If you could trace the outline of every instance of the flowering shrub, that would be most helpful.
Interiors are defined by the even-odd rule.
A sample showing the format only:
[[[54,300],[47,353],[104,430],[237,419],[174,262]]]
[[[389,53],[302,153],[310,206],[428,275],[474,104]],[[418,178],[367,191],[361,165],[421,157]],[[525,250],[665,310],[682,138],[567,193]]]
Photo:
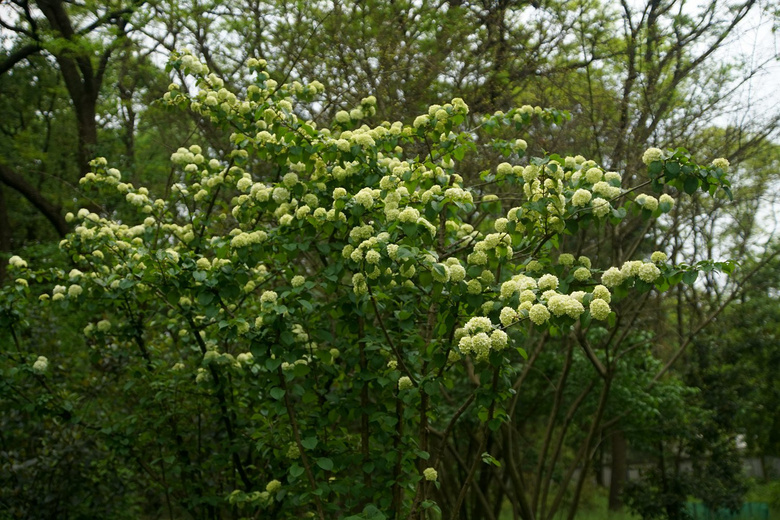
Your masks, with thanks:
[[[70,272],[33,273],[22,258],[12,257],[9,268],[18,281],[6,293],[6,310],[15,304],[8,294],[38,294],[25,276],[54,284],[38,297],[51,313],[80,309],[92,316],[82,330],[91,348],[122,362],[116,369],[148,393],[127,405],[136,410],[101,431],[126,453],[162,453],[146,464],[151,482],[183,510],[236,507],[247,517],[414,518],[439,508],[432,496],[444,482],[439,465],[448,436],[464,413],[483,422],[482,443],[508,419],[502,405],[514,392],[512,381],[526,354],[524,340],[530,331],[614,326],[613,305],[630,291],[664,289],[684,278],[691,283],[697,269],[670,266],[662,252],[604,270],[602,258],[577,257],[560,246],[562,237],[593,227],[616,225],[630,214],[654,219],[674,208],[674,199],[666,192],[657,198],[638,189],[650,184],[659,192],[666,184],[686,191],[728,189],[723,161],[702,168],[684,150],[644,152],[650,180],[629,189],[621,176],[579,156],[526,157],[525,129],[534,122],[561,124],[566,115],[554,110],[526,106],[475,119],[462,99],[433,106],[410,125],[396,122],[370,127],[360,122],[374,113],[377,100],[369,96],[351,110],[340,110],[327,128],[305,118],[323,85],[279,84],[268,77],[262,60],[250,60],[254,81],[244,93],[234,93],[191,54],[181,54],[170,65],[194,76],[197,93],[172,84],[163,102],[197,113],[231,135],[227,154],[193,145],[171,155],[176,177],[167,195],[129,184],[105,159],[96,159],[82,183],[108,197],[123,195],[136,217],[122,220],[83,209],[66,217],[76,229],[60,246],[76,264]],[[29,373],[44,380],[67,368],[70,360],[29,352]],[[461,163],[490,155],[485,150],[502,153],[507,161],[490,166],[477,181],[459,175]],[[445,492],[461,500],[473,471]]]

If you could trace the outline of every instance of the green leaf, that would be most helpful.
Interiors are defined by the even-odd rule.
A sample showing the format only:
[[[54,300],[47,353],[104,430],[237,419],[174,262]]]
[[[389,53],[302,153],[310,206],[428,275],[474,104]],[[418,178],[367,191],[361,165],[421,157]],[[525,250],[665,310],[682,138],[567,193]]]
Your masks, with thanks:
[[[270,393],[271,397],[277,400],[281,400],[284,396],[285,395],[285,391],[281,388],[277,387],[275,387],[271,389],[269,393]]]
[[[692,176],[685,179],[684,184],[684,190],[687,194],[691,194],[695,193],[699,186],[699,179]]]
[[[302,467],[297,464],[292,464],[290,467],[289,471],[290,475],[296,478],[302,475],[304,471]]]
[[[401,226],[404,232],[407,236],[412,237],[412,238],[417,236],[418,228],[417,224],[415,223],[405,223]]]
[[[487,452],[482,453],[482,459],[484,463],[498,467],[501,467],[501,463],[491,455]]]
[[[663,162],[661,161],[653,161],[648,167],[648,171],[652,178],[653,177],[654,177],[661,173],[663,169]]]
[[[207,306],[213,301],[215,297],[214,293],[208,291],[204,291],[199,293],[197,300],[199,304],[203,306]]]
[[[699,272],[694,270],[692,271],[688,271],[683,274],[682,280],[685,284],[690,285],[691,285],[697,280],[699,273]]]
[[[671,179],[675,178],[680,172],[680,167],[679,163],[675,162],[666,162],[665,169],[667,173],[667,177]]]
[[[307,449],[314,449],[318,443],[318,442],[317,438],[312,436],[313,437],[308,437],[302,440],[301,443],[302,446]]]
[[[334,465],[332,460],[328,458],[321,458],[317,459],[317,465],[321,468],[326,471],[328,471],[332,470]]]

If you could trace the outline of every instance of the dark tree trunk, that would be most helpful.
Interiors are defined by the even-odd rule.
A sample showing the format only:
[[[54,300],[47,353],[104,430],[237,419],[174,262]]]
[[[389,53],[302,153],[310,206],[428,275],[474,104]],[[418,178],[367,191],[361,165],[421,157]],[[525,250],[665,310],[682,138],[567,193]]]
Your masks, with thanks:
[[[622,492],[624,487],[627,471],[627,444],[624,433],[618,429],[613,432],[611,439],[611,473],[609,499],[608,506],[610,511],[617,511],[623,508]]]
[[[8,209],[2,185],[0,183],[0,252],[7,253],[11,251],[10,221],[8,215]],[[0,285],[5,278],[6,270],[6,262],[0,260]]]
[[[64,38],[73,42],[76,48],[62,50],[55,55],[76,114],[78,143],[77,147],[80,172],[82,176],[89,171],[89,162],[95,155],[97,143],[97,124],[96,119],[97,101],[106,68],[113,49],[111,43],[93,64],[94,55],[90,49],[78,49],[78,38],[63,0],[39,0],[38,5],[52,28]],[[116,24],[120,31],[124,31],[124,22],[120,20]]]
[[[21,175],[5,165],[0,163],[0,183],[4,184],[12,188],[21,194],[47,218],[61,237],[64,237],[70,230],[61,212],[61,208],[55,205],[48,200],[32,185]]]

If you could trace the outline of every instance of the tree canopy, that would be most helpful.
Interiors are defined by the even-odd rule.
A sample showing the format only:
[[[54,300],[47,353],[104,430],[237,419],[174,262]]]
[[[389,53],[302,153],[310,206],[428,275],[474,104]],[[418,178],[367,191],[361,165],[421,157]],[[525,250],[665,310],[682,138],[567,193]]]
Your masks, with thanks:
[[[771,385],[752,385],[754,393],[719,381],[724,370],[753,381],[772,363],[771,330],[759,330],[755,347],[737,355],[731,346],[744,329],[761,325],[738,318],[746,308],[771,314],[774,282],[754,282],[773,268],[778,250],[756,216],[772,195],[778,148],[772,142],[777,114],[723,123],[745,68],[713,59],[758,6],[755,2],[707,3],[695,16],[676,2],[604,4],[597,2],[360,2],[191,2],[73,3],[53,1],[5,5],[1,17],[8,44],[0,55],[0,126],[0,249],[7,254],[0,293],[2,396],[0,403],[5,474],[0,501],[10,514],[28,516],[349,518],[494,518],[550,519],[562,512],[573,519],[595,467],[612,464],[610,504],[620,507],[628,449],[658,462],[626,495],[634,510],[673,518],[687,492],[716,507],[739,504],[736,435],[760,455],[776,453],[776,438],[760,412],[773,398]],[[692,489],[679,471],[682,454],[697,454],[696,478],[708,484]],[[719,396],[739,396],[752,404],[733,416]]]

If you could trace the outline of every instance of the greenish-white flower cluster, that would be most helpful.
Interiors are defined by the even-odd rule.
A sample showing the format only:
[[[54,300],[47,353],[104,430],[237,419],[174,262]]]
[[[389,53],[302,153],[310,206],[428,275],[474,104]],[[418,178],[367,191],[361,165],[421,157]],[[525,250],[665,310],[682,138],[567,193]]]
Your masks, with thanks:
[[[624,263],[620,269],[613,267],[610,268],[602,274],[602,283],[607,287],[615,287],[633,279],[638,279],[647,283],[654,283],[661,275],[661,270],[652,262],[645,262],[637,260],[638,261],[628,261]]]
[[[509,339],[507,333],[499,328],[495,328],[489,318],[485,317],[474,317],[469,320],[464,327],[457,332],[458,342],[458,347],[461,353],[465,355],[474,355],[478,361],[487,359],[491,351],[500,351],[506,348]]]

